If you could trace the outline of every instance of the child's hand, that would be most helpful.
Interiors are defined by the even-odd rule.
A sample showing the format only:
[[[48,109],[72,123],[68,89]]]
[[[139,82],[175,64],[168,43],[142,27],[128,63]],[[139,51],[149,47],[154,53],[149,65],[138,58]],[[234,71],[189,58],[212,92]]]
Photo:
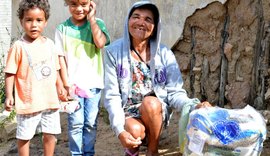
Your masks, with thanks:
[[[6,98],[5,103],[5,110],[8,111],[12,111],[13,110],[14,102],[14,98],[13,97],[11,98]]]
[[[67,91],[64,87],[60,87],[58,90],[58,98],[62,101],[67,101],[68,100],[67,95],[68,97],[68,92]]]
[[[96,6],[95,2],[94,2],[91,0],[90,3],[90,7],[89,12],[87,16],[88,21],[91,23],[96,22],[95,16],[96,14]]]

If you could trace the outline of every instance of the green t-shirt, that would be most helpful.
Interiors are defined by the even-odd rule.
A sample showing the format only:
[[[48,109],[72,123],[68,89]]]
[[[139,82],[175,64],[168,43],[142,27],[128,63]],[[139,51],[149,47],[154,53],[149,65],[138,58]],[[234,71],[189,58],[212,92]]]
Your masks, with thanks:
[[[75,84],[83,89],[100,88],[102,89],[104,87],[103,74],[103,61],[102,56],[101,49],[99,49],[95,46],[89,21],[87,21],[84,25],[80,26],[76,26],[72,23],[70,19],[67,19],[66,21],[57,26],[55,37],[55,43],[60,55],[65,56],[67,62],[68,70],[69,84]],[[106,45],[110,44],[110,39],[109,34],[107,30],[103,21],[97,18],[96,21],[101,30],[105,35],[107,40]]]

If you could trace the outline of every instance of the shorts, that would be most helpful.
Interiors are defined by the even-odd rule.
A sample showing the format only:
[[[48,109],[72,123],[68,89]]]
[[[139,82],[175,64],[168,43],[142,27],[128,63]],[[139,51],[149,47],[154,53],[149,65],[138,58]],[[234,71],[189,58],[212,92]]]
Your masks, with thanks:
[[[131,118],[135,118],[139,119],[141,118],[141,114],[139,110],[139,106],[140,107],[142,103],[138,103],[138,104],[129,105],[128,107],[124,108],[125,118],[126,119]],[[164,103],[161,103],[162,107],[162,120],[165,121],[167,112],[166,107]]]
[[[137,103],[139,104],[134,104],[129,106],[128,108],[124,109],[125,115],[125,117],[126,119],[131,118],[140,118],[141,114],[139,110],[139,108],[141,105],[141,103]]]
[[[24,115],[26,114],[17,114],[17,125],[16,138],[19,139],[24,140],[28,140],[32,139],[36,132],[39,133],[58,134],[62,133],[61,132],[60,116],[59,111],[59,110],[46,110],[36,113]]]

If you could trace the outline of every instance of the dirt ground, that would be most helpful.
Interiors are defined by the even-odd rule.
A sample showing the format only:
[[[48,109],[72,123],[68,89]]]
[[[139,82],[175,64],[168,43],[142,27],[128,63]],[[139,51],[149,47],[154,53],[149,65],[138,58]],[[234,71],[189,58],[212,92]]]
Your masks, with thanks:
[[[96,156],[120,156],[124,155],[124,150],[121,145],[119,141],[114,134],[109,125],[107,117],[101,113],[99,118],[98,129],[97,140],[95,148],[96,148]],[[177,127],[177,120],[171,120],[171,126],[167,129],[166,129],[162,135],[160,143],[160,154],[165,156],[180,156],[178,145],[178,136],[176,132],[178,128]],[[62,133],[57,136],[57,143],[55,151],[55,156],[69,156],[70,154],[68,148],[67,125],[66,121],[68,116],[65,114],[61,114],[61,119]],[[0,143],[0,156],[17,156],[16,140],[13,139],[4,145]],[[41,136],[37,135],[31,140],[30,148],[30,152],[31,152],[30,156],[39,156],[43,155],[43,151],[42,147]],[[141,147],[140,155],[143,156],[145,155],[146,147]]]
[[[107,117],[101,114],[99,120],[98,133],[96,145],[96,156],[123,156],[124,152],[122,147],[118,140],[113,133],[108,123]],[[178,128],[178,120],[179,114],[174,114],[170,124],[169,128],[164,131],[160,140],[160,146],[159,151],[161,156],[180,156],[178,145],[178,136],[177,132]],[[68,146],[67,142],[68,140],[67,133],[67,129],[66,118],[66,114],[61,114],[62,122],[62,134],[56,137],[58,140],[55,152],[55,156],[69,156]],[[0,144],[0,156],[16,156],[17,154],[16,140],[12,138],[7,144],[3,145]],[[36,135],[31,142],[30,151],[31,152],[30,156],[39,156],[43,155],[41,137]],[[270,141],[268,140],[265,144],[264,149],[261,156],[269,156],[270,150]],[[142,147],[140,152],[140,156],[145,156],[146,147]]]

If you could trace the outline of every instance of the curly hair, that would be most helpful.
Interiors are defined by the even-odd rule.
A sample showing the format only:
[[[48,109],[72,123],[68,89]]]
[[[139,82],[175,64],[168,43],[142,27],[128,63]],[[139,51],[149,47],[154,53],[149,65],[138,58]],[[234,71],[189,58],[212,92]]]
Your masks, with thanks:
[[[19,9],[17,11],[17,15],[21,21],[22,18],[23,20],[24,14],[24,12],[30,10],[28,9],[38,8],[44,11],[45,15],[45,19],[48,20],[50,15],[50,5],[48,1],[49,0],[21,0],[20,4],[19,5]]]

